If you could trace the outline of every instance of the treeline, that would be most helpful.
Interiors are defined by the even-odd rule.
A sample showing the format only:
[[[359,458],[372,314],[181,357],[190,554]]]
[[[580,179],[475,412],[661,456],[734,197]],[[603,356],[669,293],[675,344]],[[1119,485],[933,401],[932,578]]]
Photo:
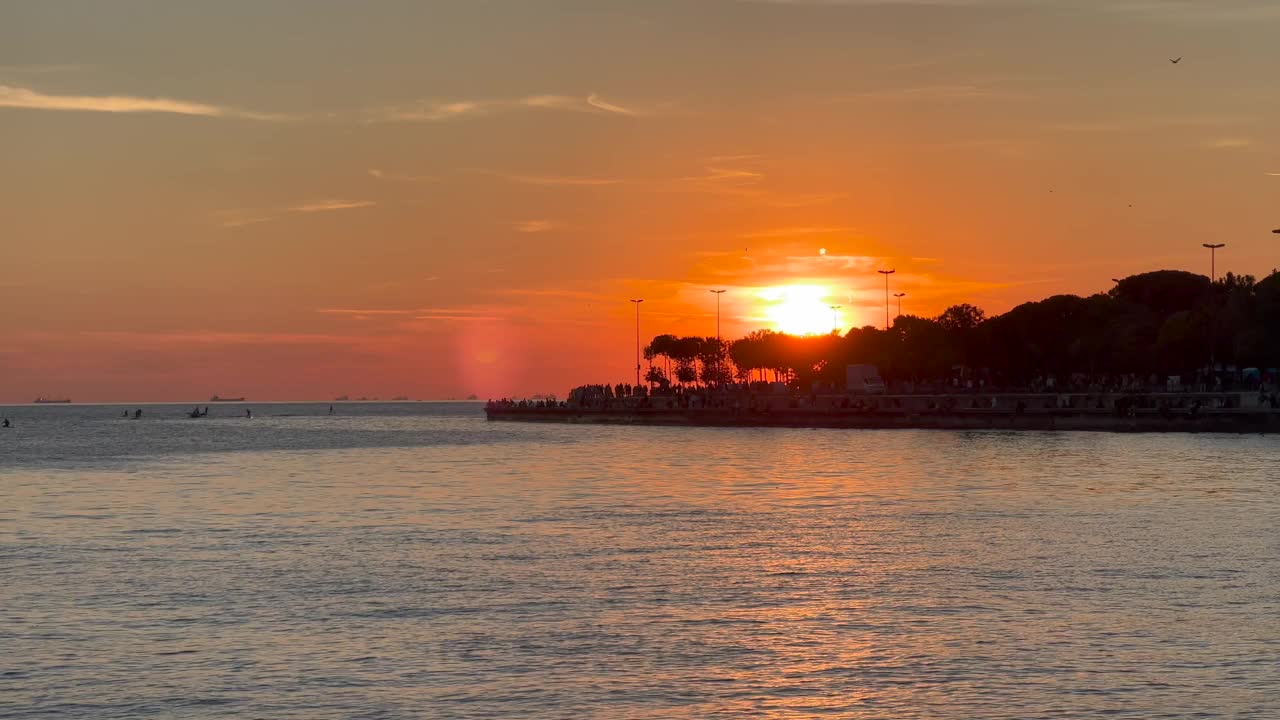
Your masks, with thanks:
[[[730,342],[707,338],[659,335],[644,350],[650,366],[645,379],[657,385],[780,379],[804,387],[817,380],[842,384],[846,364],[875,364],[887,381],[933,382],[953,378],[958,367],[968,373],[980,373],[1003,385],[1023,385],[1047,376],[1191,375],[1210,366],[1280,368],[1280,272],[1257,282],[1253,276],[1228,273],[1217,281],[1185,271],[1161,270],[1121,279],[1108,293],[1089,296],[1059,295],[1017,306],[1004,314],[988,318],[982,310],[969,304],[954,305],[937,317],[898,316],[888,331],[868,326],[843,335],[795,336],[764,330]]]

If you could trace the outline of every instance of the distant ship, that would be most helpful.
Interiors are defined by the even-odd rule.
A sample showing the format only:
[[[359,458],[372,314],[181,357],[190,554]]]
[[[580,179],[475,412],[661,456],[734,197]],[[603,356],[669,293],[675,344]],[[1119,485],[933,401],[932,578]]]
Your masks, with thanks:
[[[467,400],[470,401],[474,401],[478,400],[478,399],[477,395],[473,394],[471,394],[467,396]]]
[[[349,397],[347,395],[343,395],[336,398],[334,400],[340,402],[349,401]]]
[[[209,401],[214,402],[245,402],[245,397],[231,398],[224,398],[214,394]]]
[[[392,398],[392,401],[402,402],[404,401],[408,401],[410,397],[406,396],[397,396]]]
[[[36,404],[64,404],[72,402],[69,398],[63,397],[51,397],[41,396],[32,401]]]

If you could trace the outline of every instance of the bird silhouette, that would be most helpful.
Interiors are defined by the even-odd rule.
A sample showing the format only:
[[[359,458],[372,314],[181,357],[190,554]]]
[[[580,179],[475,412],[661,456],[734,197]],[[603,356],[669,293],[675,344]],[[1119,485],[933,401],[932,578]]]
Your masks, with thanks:
[[[1171,64],[1177,64],[1181,61],[1182,57],[1181,56],[1175,59],[1170,59]]]

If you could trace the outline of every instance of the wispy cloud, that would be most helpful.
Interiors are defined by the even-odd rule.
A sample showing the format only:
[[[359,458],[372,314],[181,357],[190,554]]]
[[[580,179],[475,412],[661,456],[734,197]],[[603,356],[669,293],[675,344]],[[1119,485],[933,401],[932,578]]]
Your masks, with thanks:
[[[1252,146],[1253,142],[1250,138],[1234,137],[1225,137],[1221,138],[1217,138],[1206,141],[1205,146],[1211,149],[1240,149]]]
[[[362,342],[368,338],[322,334],[290,333],[202,331],[149,333],[129,331],[109,331],[87,331],[82,335],[97,339],[123,342],[133,346],[144,344],[188,346],[200,344],[205,345],[291,345],[332,344],[350,344]]]
[[[267,222],[269,222],[272,218],[264,216],[250,216],[248,217],[238,217],[225,220],[222,224],[223,227],[230,228],[237,228]]]
[[[395,182],[422,182],[436,180],[433,176],[416,175],[383,171],[383,170],[372,168],[367,171],[368,176],[380,181]]]
[[[0,84],[0,107],[35,110],[119,113],[158,113],[220,118],[237,118],[264,121],[281,121],[289,118],[285,115],[250,111],[203,103],[166,98],[149,98],[120,95],[91,96],[87,95],[55,95],[42,93],[28,88]]]
[[[799,226],[768,229],[741,234],[739,237],[746,239],[795,237],[810,235],[839,234],[846,234],[856,232],[856,228],[844,226]]]
[[[477,315],[455,314],[445,312],[443,313],[431,313],[415,316],[412,320],[419,321],[491,321],[500,319],[494,315]]]
[[[371,109],[364,113],[366,122],[436,122],[471,116],[482,116],[525,109],[550,110],[573,112],[635,116],[641,113],[633,109],[605,101],[597,95],[591,94],[585,98],[563,95],[537,95],[509,99],[436,101],[426,100]]]
[[[975,84],[937,84],[931,85],[883,88],[857,91],[836,96],[832,100],[838,102],[865,100],[918,101],[948,101],[974,99],[1009,99],[1023,97],[1025,95],[1010,90]]]
[[[1266,172],[1265,174],[1269,176],[1280,176],[1280,172]]]
[[[337,308],[323,308],[315,311],[322,314],[347,315],[359,315],[368,316],[385,315],[389,316],[406,315],[410,315],[423,311],[418,309],[359,309]]]
[[[1067,122],[1052,125],[1047,129],[1066,132],[1091,133],[1135,133],[1163,129],[1205,127],[1222,127],[1247,124],[1247,119],[1229,115],[1199,115],[1176,117],[1135,117]]]
[[[467,321],[472,320],[491,320],[498,319],[491,307],[457,307],[435,308],[423,308],[390,309],[380,308],[363,309],[341,308],[323,308],[315,311],[320,314],[344,316],[359,321],[380,318],[388,319],[403,318],[414,321],[439,320]]]
[[[707,167],[705,174],[683,178],[683,180],[697,182],[719,182],[752,183],[760,181],[765,177],[763,173],[741,169],[737,169],[717,167]]]
[[[640,114],[632,109],[615,104],[607,102],[594,93],[587,97],[587,104],[597,109],[610,113],[632,116]]]
[[[551,175],[536,175],[514,174],[498,172],[491,173],[509,181],[523,184],[545,186],[603,186],[620,184],[625,181],[618,179],[590,177]]]
[[[558,224],[548,220],[527,220],[514,223],[513,226],[518,232],[525,233],[538,233],[547,232],[557,228]]]
[[[741,162],[761,159],[763,156],[759,154],[745,153],[747,154],[740,154],[716,155],[705,158],[704,162],[711,164]]]
[[[376,205],[376,201],[356,201],[326,200],[317,202],[298,205],[287,208],[290,212],[308,213],[334,211],[340,210],[364,208]]]
[[[317,201],[276,209],[239,209],[223,211],[214,214],[218,222],[223,228],[234,229],[274,221],[283,213],[312,213],[365,208],[375,206],[377,202],[368,200],[356,201],[332,200]]]

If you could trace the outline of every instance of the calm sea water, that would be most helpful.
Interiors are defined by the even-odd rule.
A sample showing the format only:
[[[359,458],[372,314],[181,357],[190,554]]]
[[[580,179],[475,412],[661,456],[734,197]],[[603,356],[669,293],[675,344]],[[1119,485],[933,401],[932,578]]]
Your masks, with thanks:
[[[142,420],[121,420],[122,407],[0,407],[17,427],[0,431],[0,716],[23,718],[1247,718],[1280,718],[1280,475],[1276,437],[1059,433],[612,428],[486,423],[477,404],[345,405],[254,405],[255,419],[235,418],[236,406],[213,407],[224,416],[191,421],[176,406],[145,406]]]

